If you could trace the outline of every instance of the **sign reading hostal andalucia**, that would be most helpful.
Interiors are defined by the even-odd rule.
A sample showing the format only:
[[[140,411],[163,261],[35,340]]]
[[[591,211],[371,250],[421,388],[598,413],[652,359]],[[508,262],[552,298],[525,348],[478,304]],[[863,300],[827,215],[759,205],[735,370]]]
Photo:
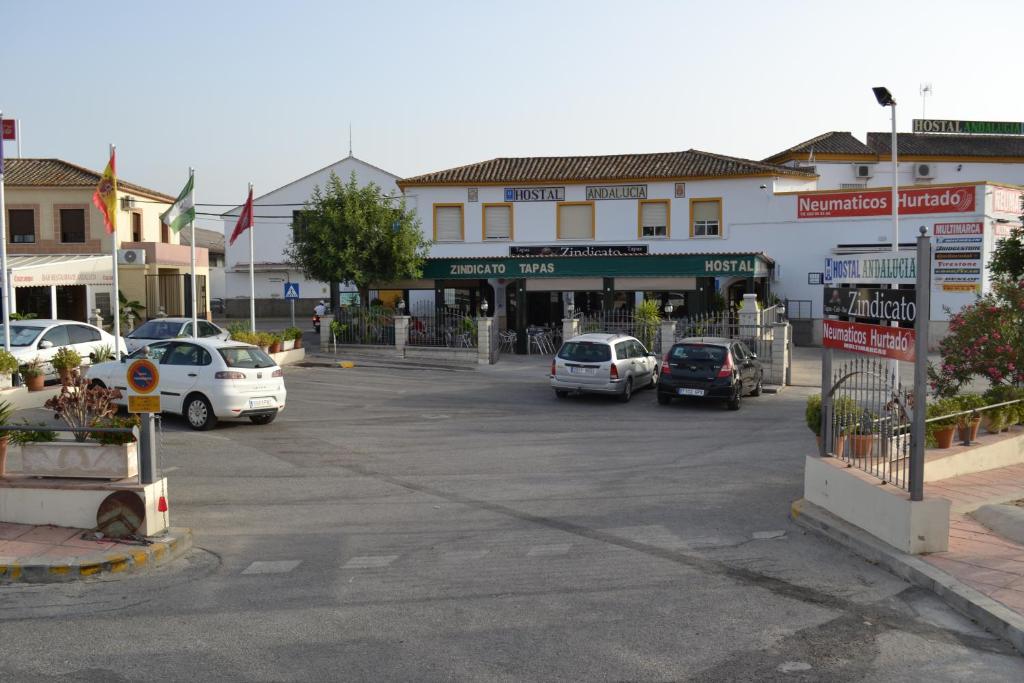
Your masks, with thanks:
[[[891,215],[891,190],[800,194],[797,198],[797,215],[798,219]],[[976,191],[974,186],[918,188],[899,191],[899,214],[932,214],[973,212],[975,208],[975,197]]]

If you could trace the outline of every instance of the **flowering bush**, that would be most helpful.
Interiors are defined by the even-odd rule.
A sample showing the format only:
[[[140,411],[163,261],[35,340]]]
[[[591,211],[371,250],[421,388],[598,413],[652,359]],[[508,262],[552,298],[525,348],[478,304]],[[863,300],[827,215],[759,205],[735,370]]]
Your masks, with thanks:
[[[951,396],[965,383],[976,377],[983,377],[993,385],[1024,386],[1024,280],[1016,281],[1001,280],[993,282],[993,291],[950,316],[949,335],[940,342],[941,365],[928,367],[932,391],[940,396]]]
[[[63,385],[60,393],[45,402],[44,407],[53,411],[56,419],[63,421],[70,428],[74,430],[73,434],[76,441],[83,442],[91,435],[87,428],[108,426],[110,418],[116,415],[117,407],[113,401],[121,397],[119,390],[89,385],[85,378],[78,377],[72,385]]]

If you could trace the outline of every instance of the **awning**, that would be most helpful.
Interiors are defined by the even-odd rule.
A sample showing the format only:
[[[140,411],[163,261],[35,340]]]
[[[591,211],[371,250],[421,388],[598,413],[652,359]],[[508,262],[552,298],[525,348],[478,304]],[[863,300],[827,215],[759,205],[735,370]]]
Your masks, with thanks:
[[[7,260],[8,269],[12,272],[12,287],[30,287],[80,285],[91,285],[105,287],[113,286],[112,257],[108,255],[87,254],[71,255],[9,256]],[[0,283],[4,274],[0,273]]]

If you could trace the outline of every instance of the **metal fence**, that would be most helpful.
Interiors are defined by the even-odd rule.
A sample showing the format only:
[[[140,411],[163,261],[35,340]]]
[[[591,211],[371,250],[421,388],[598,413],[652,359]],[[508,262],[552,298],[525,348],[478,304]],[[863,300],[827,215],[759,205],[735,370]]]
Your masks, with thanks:
[[[394,319],[395,311],[379,307],[363,308],[351,308],[343,307],[339,312],[337,319],[332,322],[330,330],[334,343],[350,345],[395,345],[395,330]]]
[[[811,319],[813,316],[812,300],[803,300],[787,299],[783,302],[786,309],[786,315],[789,320],[800,320]]]
[[[420,306],[411,311],[408,344],[415,346],[427,346],[461,348],[476,348],[478,344],[478,327],[475,319],[457,310],[427,306]]]
[[[677,322],[675,336],[676,341],[694,337],[711,337],[740,340],[757,355],[765,371],[765,377],[772,375],[774,329],[772,325],[763,321],[759,324],[753,323],[741,323],[737,313],[730,311],[720,311],[684,318]]]
[[[887,483],[909,491],[909,467],[910,457],[912,392],[904,387],[885,361],[867,358],[858,358],[844,363],[833,369],[828,399],[823,404],[823,436],[827,452]]]
[[[578,329],[579,334],[599,332],[604,333],[629,335],[638,339],[649,350],[655,353],[661,353],[660,326],[661,319],[639,318],[629,311],[613,310],[609,311],[598,311],[580,315]]]

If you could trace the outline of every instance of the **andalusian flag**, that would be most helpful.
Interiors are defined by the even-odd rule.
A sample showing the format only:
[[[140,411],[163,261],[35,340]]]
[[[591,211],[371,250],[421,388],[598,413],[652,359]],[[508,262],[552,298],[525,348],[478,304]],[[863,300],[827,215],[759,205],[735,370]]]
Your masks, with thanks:
[[[103,215],[106,231],[109,235],[115,231],[117,219],[117,189],[116,166],[116,150],[112,149],[110,159],[101,177],[93,196],[93,202]]]
[[[194,178],[191,174],[185,186],[174,203],[167,212],[161,214],[161,220],[177,233],[184,227],[194,221],[195,217],[195,211],[193,191],[193,184]]]

